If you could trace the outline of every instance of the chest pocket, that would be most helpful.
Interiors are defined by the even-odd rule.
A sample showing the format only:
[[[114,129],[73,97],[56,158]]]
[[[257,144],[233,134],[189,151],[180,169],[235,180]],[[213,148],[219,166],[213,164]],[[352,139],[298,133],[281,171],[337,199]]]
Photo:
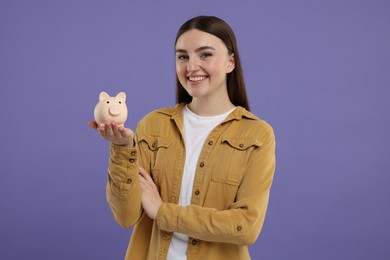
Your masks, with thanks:
[[[145,147],[148,149],[144,149],[148,152],[147,159],[149,157],[152,176],[154,180],[157,184],[160,184],[162,180],[161,174],[165,172],[167,168],[167,164],[172,163],[169,157],[169,148],[173,142],[168,138],[166,137],[147,135],[139,137],[139,141],[140,145]]]
[[[252,151],[261,147],[263,143],[255,139],[239,139],[226,137],[222,137],[221,143],[217,160],[214,165],[212,181],[224,183],[232,185],[239,185],[244,174]]]
[[[237,191],[244,175],[250,158],[251,152],[255,149],[259,149],[263,144],[255,139],[242,139],[223,137],[220,144],[219,143],[213,166],[211,181],[208,188],[208,193],[213,196],[206,196],[204,203],[205,207],[215,208],[221,210],[227,210],[231,204],[234,203],[237,195]]]

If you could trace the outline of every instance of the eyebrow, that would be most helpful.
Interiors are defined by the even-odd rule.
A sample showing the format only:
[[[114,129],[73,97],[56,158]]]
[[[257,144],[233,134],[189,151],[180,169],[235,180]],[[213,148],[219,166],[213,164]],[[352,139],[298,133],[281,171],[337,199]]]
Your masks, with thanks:
[[[194,51],[197,52],[198,52],[208,49],[216,50],[212,47],[208,46],[203,46],[198,48]],[[189,51],[182,49],[176,49],[176,53],[186,53]]]

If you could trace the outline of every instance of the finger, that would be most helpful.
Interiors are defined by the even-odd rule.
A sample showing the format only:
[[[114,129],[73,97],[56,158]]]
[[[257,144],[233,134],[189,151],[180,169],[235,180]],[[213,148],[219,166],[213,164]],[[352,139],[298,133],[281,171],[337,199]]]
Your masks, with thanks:
[[[154,191],[158,191],[157,186],[151,176],[144,168],[140,167],[139,168],[140,172],[140,176],[147,186],[147,187],[152,189]]]
[[[102,137],[103,138],[106,140],[107,140],[106,132],[105,128],[105,124],[103,122],[97,129],[99,133]]]
[[[112,138],[114,135],[113,130],[111,124],[107,123],[105,125],[105,134],[107,137],[108,138]]]
[[[155,184],[149,173],[143,168],[141,167],[139,167],[140,174],[142,177],[148,184],[148,185],[153,187],[154,185],[155,187]]]
[[[147,196],[148,192],[148,186],[145,184],[141,183],[140,185],[141,189],[141,192],[143,197],[146,196]]]
[[[143,178],[149,181],[149,180],[153,181],[150,176],[150,175],[143,167],[139,167],[139,172]]]
[[[116,138],[121,137],[122,137],[122,136],[119,130],[118,131],[118,126],[116,122],[112,121],[111,123],[112,131],[113,129],[113,134]]]
[[[143,176],[139,175],[139,178],[142,190],[143,188],[144,190],[147,185],[147,181]]]
[[[155,186],[154,183],[152,183],[145,179],[143,176],[139,175],[139,177],[141,189],[145,194],[147,194],[156,190],[154,186]]]
[[[131,129],[127,128],[126,128],[122,125],[120,126],[118,126],[118,130],[123,138],[128,138],[132,136],[133,135],[133,131]]]
[[[90,127],[94,129],[97,129],[98,127],[98,126],[97,122],[93,121],[91,121],[88,123],[89,127]]]

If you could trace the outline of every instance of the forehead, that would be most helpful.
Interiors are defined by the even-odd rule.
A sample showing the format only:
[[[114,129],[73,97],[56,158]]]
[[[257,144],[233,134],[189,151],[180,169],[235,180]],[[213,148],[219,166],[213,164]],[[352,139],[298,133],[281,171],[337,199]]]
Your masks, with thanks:
[[[216,49],[218,48],[222,48],[227,49],[223,41],[217,37],[211,34],[196,29],[192,29],[182,34],[178,39],[176,45],[176,49],[193,50],[203,46],[208,46],[212,47]]]

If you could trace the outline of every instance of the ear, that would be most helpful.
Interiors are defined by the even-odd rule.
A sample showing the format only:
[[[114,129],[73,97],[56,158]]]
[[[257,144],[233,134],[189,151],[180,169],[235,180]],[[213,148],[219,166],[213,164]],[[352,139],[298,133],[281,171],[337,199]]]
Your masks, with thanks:
[[[110,97],[106,92],[101,92],[99,95],[99,101],[101,101]]]
[[[231,55],[229,59],[229,63],[227,68],[227,72],[226,72],[227,74],[232,72],[234,70],[235,66],[235,64],[234,53],[232,54]]]
[[[118,93],[116,97],[124,101],[125,103],[126,99],[126,93],[125,92],[122,92]]]

